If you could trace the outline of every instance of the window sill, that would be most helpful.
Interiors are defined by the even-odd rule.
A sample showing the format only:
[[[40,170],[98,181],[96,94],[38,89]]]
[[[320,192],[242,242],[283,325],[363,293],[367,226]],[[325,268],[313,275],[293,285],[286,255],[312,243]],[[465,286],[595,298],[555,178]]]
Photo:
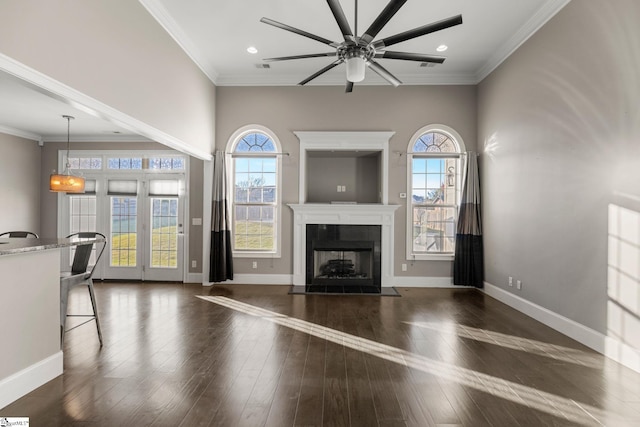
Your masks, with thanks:
[[[454,261],[454,254],[412,254],[407,257],[406,261],[414,261],[412,260],[421,261]]]
[[[248,252],[244,251],[240,252],[233,251],[233,257],[238,258],[281,258],[281,256],[279,252]]]

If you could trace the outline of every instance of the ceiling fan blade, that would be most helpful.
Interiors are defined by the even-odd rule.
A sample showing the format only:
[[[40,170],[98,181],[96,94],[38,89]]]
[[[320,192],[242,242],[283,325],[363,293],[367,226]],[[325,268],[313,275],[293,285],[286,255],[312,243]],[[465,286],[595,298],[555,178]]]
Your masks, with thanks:
[[[334,47],[337,47],[337,44],[330,40],[324,38],[285,24],[264,17],[259,20],[264,23],[303,36]]]
[[[392,36],[376,41],[373,44],[374,48],[379,49],[424,35],[462,24],[462,14],[433,23],[429,24]]]
[[[347,81],[345,91],[345,93],[351,93],[353,90],[354,83],[350,81]]]
[[[343,10],[338,0],[326,0],[340,29],[343,35],[345,40],[353,40],[353,34],[350,27]]]
[[[269,58],[265,58],[262,60],[268,62],[279,61],[301,59],[321,57],[327,57],[336,56],[338,52],[330,52],[328,53],[324,53],[310,54],[290,56],[280,57]]]
[[[374,55],[377,58],[393,59],[402,60],[408,60],[421,62],[438,63],[440,64],[444,62],[446,58],[440,56],[426,55],[415,53],[388,51],[382,52],[384,53]]]
[[[364,41],[369,44],[389,21],[406,2],[408,0],[391,0],[384,9],[366,31],[361,38]]]
[[[367,64],[371,69],[387,81],[395,87],[397,87],[403,83],[392,74],[378,63],[372,60],[368,60]]]
[[[297,84],[302,86],[321,75],[332,69],[344,61],[340,59],[336,61],[335,61],[312,75],[299,83]]]

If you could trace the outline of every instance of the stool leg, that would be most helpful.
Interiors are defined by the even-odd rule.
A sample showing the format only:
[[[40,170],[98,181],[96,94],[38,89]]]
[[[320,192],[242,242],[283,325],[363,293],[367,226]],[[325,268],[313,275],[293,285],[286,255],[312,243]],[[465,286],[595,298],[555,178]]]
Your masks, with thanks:
[[[97,308],[96,300],[95,299],[95,295],[92,278],[88,278],[88,286],[95,319],[100,345],[102,348],[103,342]]]
[[[69,288],[65,282],[61,282],[60,287],[60,334],[61,332],[60,341],[61,349],[63,348],[66,325],[68,298]]]

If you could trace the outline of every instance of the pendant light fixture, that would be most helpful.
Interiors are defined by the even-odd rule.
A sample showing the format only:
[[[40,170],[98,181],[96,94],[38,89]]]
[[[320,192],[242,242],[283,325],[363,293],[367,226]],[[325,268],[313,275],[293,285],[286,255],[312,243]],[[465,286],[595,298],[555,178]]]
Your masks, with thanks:
[[[55,192],[78,193],[84,193],[85,189],[85,180],[83,177],[72,175],[70,168],[70,162],[69,158],[70,150],[70,121],[75,117],[67,115],[61,116],[66,119],[68,123],[67,130],[67,148],[65,169],[62,174],[50,174],[50,191]]]

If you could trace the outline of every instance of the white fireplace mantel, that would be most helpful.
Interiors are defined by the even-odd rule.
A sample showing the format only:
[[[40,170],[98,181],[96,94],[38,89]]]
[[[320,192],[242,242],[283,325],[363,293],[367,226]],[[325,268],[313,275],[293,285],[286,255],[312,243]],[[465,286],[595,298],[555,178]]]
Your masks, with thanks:
[[[293,249],[294,258],[293,273],[293,284],[297,286],[304,286],[306,279],[306,259],[305,255],[306,247],[306,224],[337,224],[360,225],[381,225],[381,287],[393,287],[394,237],[394,212],[400,205],[361,204],[288,204],[294,212]]]

